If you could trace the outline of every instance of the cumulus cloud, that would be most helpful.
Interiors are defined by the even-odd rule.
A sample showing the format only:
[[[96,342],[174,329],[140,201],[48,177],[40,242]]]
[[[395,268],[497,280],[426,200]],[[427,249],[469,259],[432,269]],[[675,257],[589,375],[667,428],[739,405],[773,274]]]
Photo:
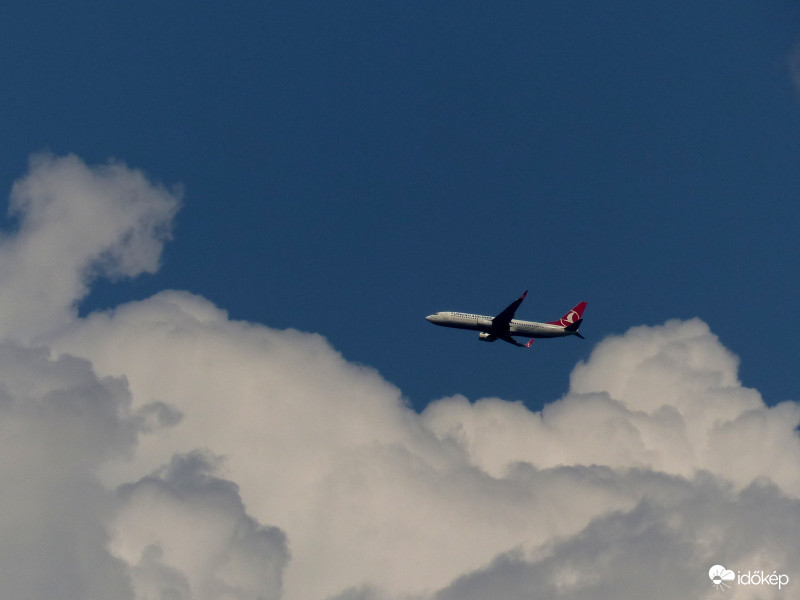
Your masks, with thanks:
[[[105,461],[130,451],[135,441],[135,425],[126,416],[130,399],[123,380],[97,378],[87,361],[71,357],[52,360],[45,349],[29,349],[5,341],[0,344],[0,479],[0,525],[3,535],[0,544],[0,596],[21,599],[77,599],[133,598],[123,564],[108,552],[109,537],[103,522],[113,514],[114,502],[95,475],[96,469]]]
[[[705,475],[689,480],[636,471],[618,475],[617,485],[635,488],[649,488],[632,510],[614,511],[597,517],[577,535],[555,541],[545,551],[532,556],[516,550],[500,555],[485,568],[462,577],[434,596],[436,600],[468,600],[490,598],[537,600],[568,598],[580,600],[612,600],[620,598],[718,598],[704,569],[722,559],[745,570],[792,571],[800,546],[796,533],[800,525],[800,501],[787,499],[776,487],[764,482],[754,483],[738,493],[711,476]],[[768,586],[755,590],[733,584],[726,598],[781,598],[792,592]]]
[[[73,309],[93,272],[131,275],[154,268],[178,199],[124,166],[90,168],[75,159],[49,159],[50,166],[67,160],[93,184],[85,186],[96,204],[117,206],[103,215],[113,234],[91,244],[71,240],[86,231],[74,195],[60,195],[57,176],[48,187],[28,186],[19,205],[21,228],[4,239],[0,268],[13,288],[0,297],[5,314],[20,314],[20,326],[4,325],[6,361],[0,361],[0,415],[8,433],[6,469],[2,515],[7,532],[46,515],[68,527],[32,529],[22,556],[38,556],[16,578],[0,579],[0,596],[43,598],[62,581],[104,597],[145,599],[434,600],[482,598],[714,598],[708,568],[777,570],[795,577],[800,527],[800,410],[794,402],[767,408],[756,391],[742,387],[737,377],[738,362],[701,320],[671,321],[655,327],[637,327],[598,344],[587,361],[574,367],[567,393],[538,412],[499,398],[471,400],[461,396],[439,399],[418,415],[405,404],[401,392],[371,368],[349,363],[320,335],[231,320],[223,310],[191,292],[168,291],[79,319]],[[40,295],[47,322],[33,322],[20,298],[45,287],[47,269],[36,256],[60,243],[63,290]],[[753,597],[752,589],[733,583],[729,598]],[[73,545],[84,550],[82,561],[64,549]],[[769,585],[757,597],[782,597]],[[122,193],[132,178],[138,194]],[[126,207],[147,198],[142,210]],[[36,164],[22,182],[35,180]],[[10,544],[0,550],[13,559]]]
[[[182,415],[173,407],[159,400],[134,404],[126,378],[99,377],[89,361],[69,354],[55,355],[48,345],[29,342],[39,335],[57,330],[76,320],[75,303],[84,296],[92,275],[130,276],[155,269],[178,199],[171,193],[148,182],[142,174],[117,163],[91,168],[76,158],[33,157],[30,172],[13,187],[11,205],[20,227],[0,243],[0,303],[2,316],[0,350],[0,482],[0,528],[0,597],[24,600],[77,599],[277,598],[286,548],[280,531],[261,525],[247,515],[234,484],[211,475],[211,463],[172,456],[168,468],[128,482],[118,493],[101,479],[102,468],[133,455],[140,436],[158,435],[181,421]],[[213,543],[193,554],[202,564],[182,561],[182,555],[158,537],[148,538],[146,526],[171,512],[183,516],[161,530],[190,548],[203,535]],[[145,504],[152,497],[159,510]],[[130,517],[145,512],[140,521]],[[206,568],[203,579],[196,570]]]
[[[122,500],[115,518],[112,552],[129,566],[137,597],[212,600],[218,598],[244,599],[257,598],[265,600],[278,599],[281,593],[281,574],[287,558],[285,535],[275,527],[263,527],[246,514],[235,484],[215,477],[214,461],[200,452],[176,456],[159,473],[120,487],[119,495]]]
[[[696,319],[687,322],[671,321],[662,326],[633,328],[623,336],[611,337],[597,345],[587,363],[577,365],[571,376],[569,393],[562,399],[545,407],[541,413],[531,413],[523,405],[488,399],[471,404],[464,398],[452,398],[430,405],[422,416],[439,437],[453,439],[464,449],[473,464],[499,477],[509,466],[519,460],[544,469],[562,464],[600,464],[620,468],[645,468],[688,477],[700,470],[709,470],[743,486],[764,474],[793,494],[800,494],[800,472],[794,466],[800,464],[800,448],[794,428],[800,423],[800,406],[791,402],[767,409],[757,391],[742,387],[737,377],[738,359],[721,345],[706,324]]]
[[[179,205],[181,189],[168,190],[147,180],[143,173],[114,162],[91,169],[74,155],[58,158],[44,153],[31,157],[29,173],[13,185],[8,211],[18,222],[18,230],[0,242],[0,303],[4,308],[0,322],[0,334],[28,340],[43,332],[51,331],[75,318],[76,304],[88,293],[88,285],[97,274],[113,277],[133,276],[157,270],[163,244],[170,236],[170,222]]]

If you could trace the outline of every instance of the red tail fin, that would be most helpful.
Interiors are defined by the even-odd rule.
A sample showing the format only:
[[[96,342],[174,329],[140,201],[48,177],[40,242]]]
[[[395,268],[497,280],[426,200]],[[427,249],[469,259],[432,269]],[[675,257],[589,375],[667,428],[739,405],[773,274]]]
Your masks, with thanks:
[[[573,323],[574,323],[581,319],[587,304],[586,302],[581,302],[570,311],[563,316],[559,320],[547,323],[550,324],[566,327]]]

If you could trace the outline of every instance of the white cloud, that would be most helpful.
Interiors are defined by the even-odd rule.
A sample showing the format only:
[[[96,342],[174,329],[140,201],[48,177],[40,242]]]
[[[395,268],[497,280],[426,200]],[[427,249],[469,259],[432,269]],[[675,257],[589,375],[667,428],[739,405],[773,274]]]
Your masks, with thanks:
[[[38,589],[62,581],[90,582],[107,597],[228,599],[283,598],[287,600],[359,599],[713,597],[708,567],[783,569],[794,576],[800,525],[800,411],[794,402],[766,408],[757,392],[740,386],[737,360],[700,320],[672,321],[658,327],[638,327],[598,344],[589,359],[574,369],[568,393],[538,413],[502,399],[445,398],[431,404],[420,416],[405,405],[400,391],[370,368],[349,363],[318,335],[229,320],[226,313],[197,295],[170,291],[79,320],[72,307],[85,292],[86,274],[114,247],[113,273],[132,274],[155,267],[176,199],[120,165],[118,175],[87,189],[119,207],[102,217],[114,234],[88,247],[72,239],[84,232],[83,211],[64,220],[47,198],[60,195],[57,176],[48,188],[26,187],[20,232],[5,239],[0,264],[10,289],[0,299],[5,314],[20,314],[20,326],[4,325],[5,336],[36,341],[54,354],[6,343],[15,360],[0,361],[0,387],[13,402],[0,404],[5,426],[27,432],[22,438],[4,436],[8,456],[22,456],[22,470],[6,462],[1,518],[7,531],[51,512],[62,522],[82,525],[64,535],[81,540],[91,564],[106,564],[102,577],[53,550],[47,562],[32,562],[12,590],[45,599]],[[63,291],[48,294],[41,249],[60,248]],[[157,217],[131,217],[124,190],[131,176]],[[44,322],[34,322],[22,297],[40,290]],[[73,158],[67,160],[92,183],[107,167],[92,170]],[[46,499],[72,489],[81,489],[53,512]],[[743,599],[750,590],[733,588],[728,597]],[[131,227],[138,231],[136,243],[128,243]],[[48,528],[34,535],[49,541]]]
[[[797,498],[797,405],[766,408],[755,391],[741,388],[736,376],[737,362],[703,323],[695,320],[633,330],[599,344],[586,364],[577,366],[568,395],[535,414],[520,404],[491,398],[472,403],[460,397],[439,400],[418,416],[404,405],[399,392],[371,370],[346,363],[320,336],[235,322],[200,297],[166,291],[150,299],[86,318],[52,341],[53,347],[90,357],[99,373],[129,378],[135,404],[163,400],[185,416],[173,429],[140,439],[134,460],[105,470],[110,479],[134,479],[168,461],[173,453],[204,446],[226,457],[226,476],[239,485],[244,502],[260,521],[277,525],[285,532],[293,555],[286,572],[286,598],[322,598],[333,595],[391,597],[445,590],[460,576],[487,568],[494,559],[516,549],[525,557],[518,566],[549,564],[527,558],[535,553],[561,552],[577,548],[590,527],[614,514],[634,516],[613,522],[620,546],[652,539],[619,530],[647,507],[646,517],[672,523],[708,488],[714,491],[710,505],[737,504],[736,495],[760,478],[770,478],[787,497]],[[707,547],[722,553],[733,530],[711,531],[690,555],[684,551],[693,531],[688,525],[651,541],[657,551],[684,556],[686,573],[692,560],[718,560]],[[612,590],[633,590],[624,568]],[[777,569],[784,561],[778,553],[768,554]],[[620,549],[621,563],[639,556]],[[561,583],[565,596],[576,591]],[[702,564],[696,570],[703,576],[709,565]]]
[[[87,361],[69,357],[50,360],[45,349],[27,349],[7,342],[0,344],[0,529],[0,597],[20,599],[78,599],[133,598],[122,564],[108,552],[108,536],[103,523],[113,514],[114,502],[94,474],[99,464],[130,451],[135,441],[135,426],[126,416],[129,399],[123,380],[97,379]]]
[[[133,403],[125,378],[98,377],[88,360],[68,355],[52,358],[50,349],[41,345],[27,346],[18,342],[70,323],[76,318],[74,305],[84,294],[93,268],[112,275],[132,275],[155,269],[177,199],[161,188],[150,185],[142,175],[117,164],[91,169],[75,158],[36,157],[29,174],[14,186],[12,206],[20,218],[20,230],[4,239],[0,251],[2,328],[6,341],[0,342],[0,509],[0,597],[18,600],[164,598],[278,598],[285,553],[282,534],[247,517],[235,485],[210,475],[210,467],[186,469],[192,461],[174,458],[165,474],[130,480],[119,497],[97,477],[104,466],[132,455],[140,435],[155,435],[180,422],[182,415],[163,402]],[[193,555],[205,560],[206,579],[198,581],[198,564],[181,562],[171,546],[153,538],[134,563],[130,550],[159,512],[176,518],[161,529],[190,549],[203,532],[211,542]],[[149,492],[158,508],[134,523],[131,516],[143,509]],[[202,517],[200,523],[185,523],[194,514]],[[173,575],[172,586],[164,584]]]
[[[58,158],[48,155],[36,155],[30,160],[30,172],[12,187],[9,213],[20,221],[18,230],[0,243],[0,303],[4,308],[0,322],[0,334],[28,340],[40,333],[53,330],[75,318],[75,304],[87,294],[89,282],[96,276],[127,277],[157,270],[162,245],[170,236],[170,222],[179,205],[180,189],[171,191],[149,182],[142,173],[113,162],[100,167],[90,168],[74,155]]]
[[[688,480],[652,473],[630,472],[616,475],[619,486],[650,488],[632,510],[610,512],[597,518],[577,535],[556,541],[539,556],[528,556],[516,550],[500,556],[484,569],[465,576],[435,595],[436,600],[494,598],[536,600],[567,598],[582,600],[612,600],[620,598],[650,598],[654,600],[680,598],[718,598],[719,592],[713,588],[707,575],[708,568],[722,559],[742,570],[792,570],[800,549],[800,541],[796,534],[800,525],[800,501],[787,499],[773,486],[757,482],[737,493],[707,474]],[[791,591],[762,587],[757,591],[734,584],[725,598],[785,598]]]
[[[609,338],[597,345],[588,361],[573,370],[569,393],[562,399],[545,407],[541,414],[531,413],[521,405],[486,399],[470,405],[464,398],[451,398],[429,406],[423,415],[428,427],[440,437],[454,440],[465,449],[472,463],[499,477],[517,460],[543,468],[566,464],[598,464],[621,468],[646,468],[690,478],[698,470],[710,470],[744,487],[761,474],[767,476],[793,494],[800,494],[800,446],[794,429],[800,422],[800,406],[791,402],[767,409],[756,390],[743,388],[737,378],[738,361],[716,338],[705,323],[695,319],[687,322],[671,321],[660,327],[635,327],[623,336]]]
[[[197,452],[187,455],[177,455],[159,474],[120,487],[121,504],[114,520],[112,553],[129,564],[137,598],[193,598],[197,600],[212,600],[218,598],[244,599],[255,598],[266,600],[280,598],[282,570],[288,558],[284,534],[276,528],[264,528],[246,514],[236,484],[214,477],[214,466],[208,457]]]

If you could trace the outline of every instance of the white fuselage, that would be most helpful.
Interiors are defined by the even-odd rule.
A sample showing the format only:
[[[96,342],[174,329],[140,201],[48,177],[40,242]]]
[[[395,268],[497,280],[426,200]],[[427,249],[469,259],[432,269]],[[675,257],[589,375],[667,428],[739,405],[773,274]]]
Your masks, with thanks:
[[[429,322],[442,326],[491,333],[493,317],[489,316],[457,312],[438,312],[426,317]],[[514,336],[534,338],[547,338],[573,335],[575,332],[567,331],[563,326],[536,322],[512,319],[509,325],[509,335]]]

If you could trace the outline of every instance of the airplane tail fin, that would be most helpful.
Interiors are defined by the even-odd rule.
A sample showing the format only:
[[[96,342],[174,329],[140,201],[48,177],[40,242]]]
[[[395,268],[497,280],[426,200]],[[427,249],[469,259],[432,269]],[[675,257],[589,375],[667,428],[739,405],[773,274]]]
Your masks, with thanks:
[[[582,319],[582,316],[587,304],[586,302],[581,302],[557,321],[550,322],[547,324],[558,325],[564,327],[569,331],[576,331]]]

